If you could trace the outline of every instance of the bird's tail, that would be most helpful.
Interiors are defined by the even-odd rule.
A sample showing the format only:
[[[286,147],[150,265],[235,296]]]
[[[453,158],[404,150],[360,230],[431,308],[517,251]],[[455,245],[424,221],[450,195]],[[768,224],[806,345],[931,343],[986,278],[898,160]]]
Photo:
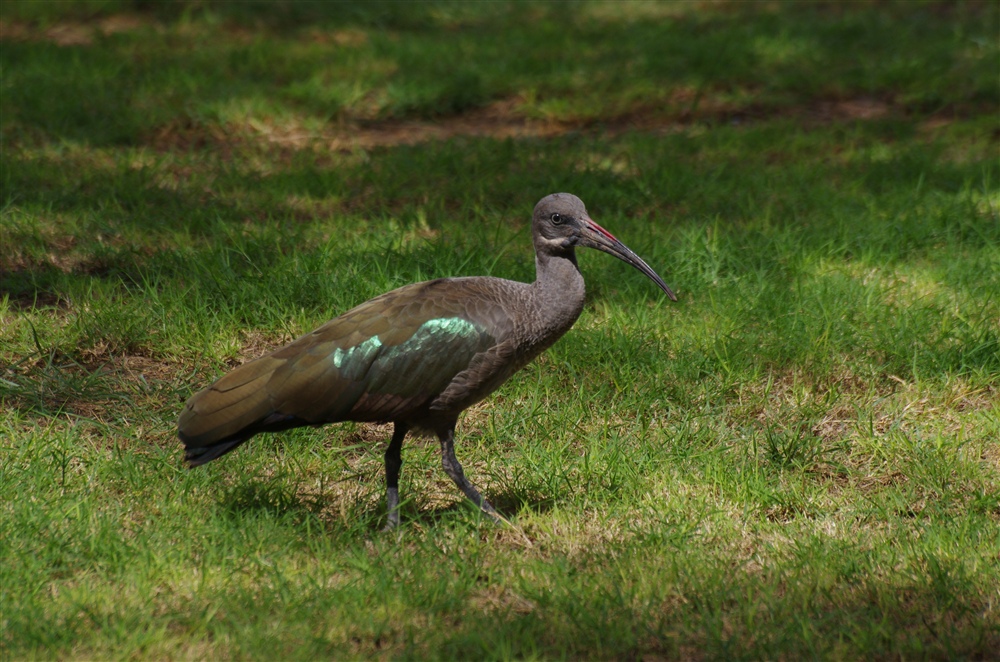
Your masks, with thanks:
[[[274,371],[285,362],[268,355],[240,366],[210,386],[191,397],[185,405],[178,422],[178,435],[185,446],[185,458],[191,467],[200,466],[233,450],[259,432],[278,431],[309,423],[275,411],[266,386]]]
[[[204,446],[198,446],[190,445],[183,435],[179,434],[180,438],[185,444],[185,459],[190,467],[194,467],[199,466],[224,455],[233,450],[246,441],[246,438],[229,440]]]

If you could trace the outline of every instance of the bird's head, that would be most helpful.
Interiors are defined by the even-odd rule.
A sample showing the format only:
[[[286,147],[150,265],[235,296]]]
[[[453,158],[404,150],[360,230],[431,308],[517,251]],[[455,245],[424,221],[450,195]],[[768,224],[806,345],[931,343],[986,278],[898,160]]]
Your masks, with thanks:
[[[582,201],[574,195],[566,193],[554,193],[540,200],[535,207],[533,217],[533,232],[536,251],[552,255],[572,253],[576,246],[590,247],[610,254],[633,266],[647,276],[663,290],[671,300],[676,301],[676,296],[660,277],[637,255],[611,234],[590,218]]]

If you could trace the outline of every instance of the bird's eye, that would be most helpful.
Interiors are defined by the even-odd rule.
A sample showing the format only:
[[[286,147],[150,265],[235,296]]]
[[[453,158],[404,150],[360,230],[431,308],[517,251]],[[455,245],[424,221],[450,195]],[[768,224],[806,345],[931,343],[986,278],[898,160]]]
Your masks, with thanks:
[[[564,221],[563,217],[557,213],[553,213],[550,217],[551,222],[556,225],[561,225]]]

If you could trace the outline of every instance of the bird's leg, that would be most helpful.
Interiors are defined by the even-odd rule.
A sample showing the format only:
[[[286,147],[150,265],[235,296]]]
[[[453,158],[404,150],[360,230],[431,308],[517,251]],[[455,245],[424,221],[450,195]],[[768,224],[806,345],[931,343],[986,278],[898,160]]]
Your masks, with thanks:
[[[397,421],[394,425],[394,432],[384,455],[385,463],[387,510],[388,520],[384,530],[390,530],[399,525],[398,499],[398,483],[401,465],[401,450],[402,442],[408,430],[407,425]]]
[[[438,433],[442,450],[442,464],[445,471],[454,482],[465,494],[475,504],[494,521],[500,520],[495,510],[489,502],[479,494],[477,490],[466,477],[462,467],[455,455],[454,446],[454,425]]]

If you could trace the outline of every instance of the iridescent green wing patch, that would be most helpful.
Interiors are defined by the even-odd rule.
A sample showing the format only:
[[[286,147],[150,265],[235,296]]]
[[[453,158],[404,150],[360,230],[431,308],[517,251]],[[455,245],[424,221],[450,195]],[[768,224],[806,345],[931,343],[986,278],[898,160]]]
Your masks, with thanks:
[[[405,341],[396,346],[384,346],[374,364],[368,378],[366,391],[370,393],[388,393],[405,397],[414,397],[422,394],[429,396],[437,393],[444,389],[454,376],[466,368],[477,353],[485,351],[495,343],[492,336],[468,320],[458,317],[432,319],[425,322]]]
[[[276,411],[313,421],[341,420],[349,416],[376,419],[407,409],[421,406],[446,387],[455,376],[467,367],[477,353],[485,351],[495,343],[492,336],[472,322],[460,317],[427,319],[399,344],[386,344],[380,336],[372,336],[347,347],[332,339],[323,341],[321,335],[305,338],[295,351],[288,351],[288,361],[275,371],[267,386]],[[340,325],[348,340],[358,339],[357,330]],[[373,398],[380,395],[392,397]]]

